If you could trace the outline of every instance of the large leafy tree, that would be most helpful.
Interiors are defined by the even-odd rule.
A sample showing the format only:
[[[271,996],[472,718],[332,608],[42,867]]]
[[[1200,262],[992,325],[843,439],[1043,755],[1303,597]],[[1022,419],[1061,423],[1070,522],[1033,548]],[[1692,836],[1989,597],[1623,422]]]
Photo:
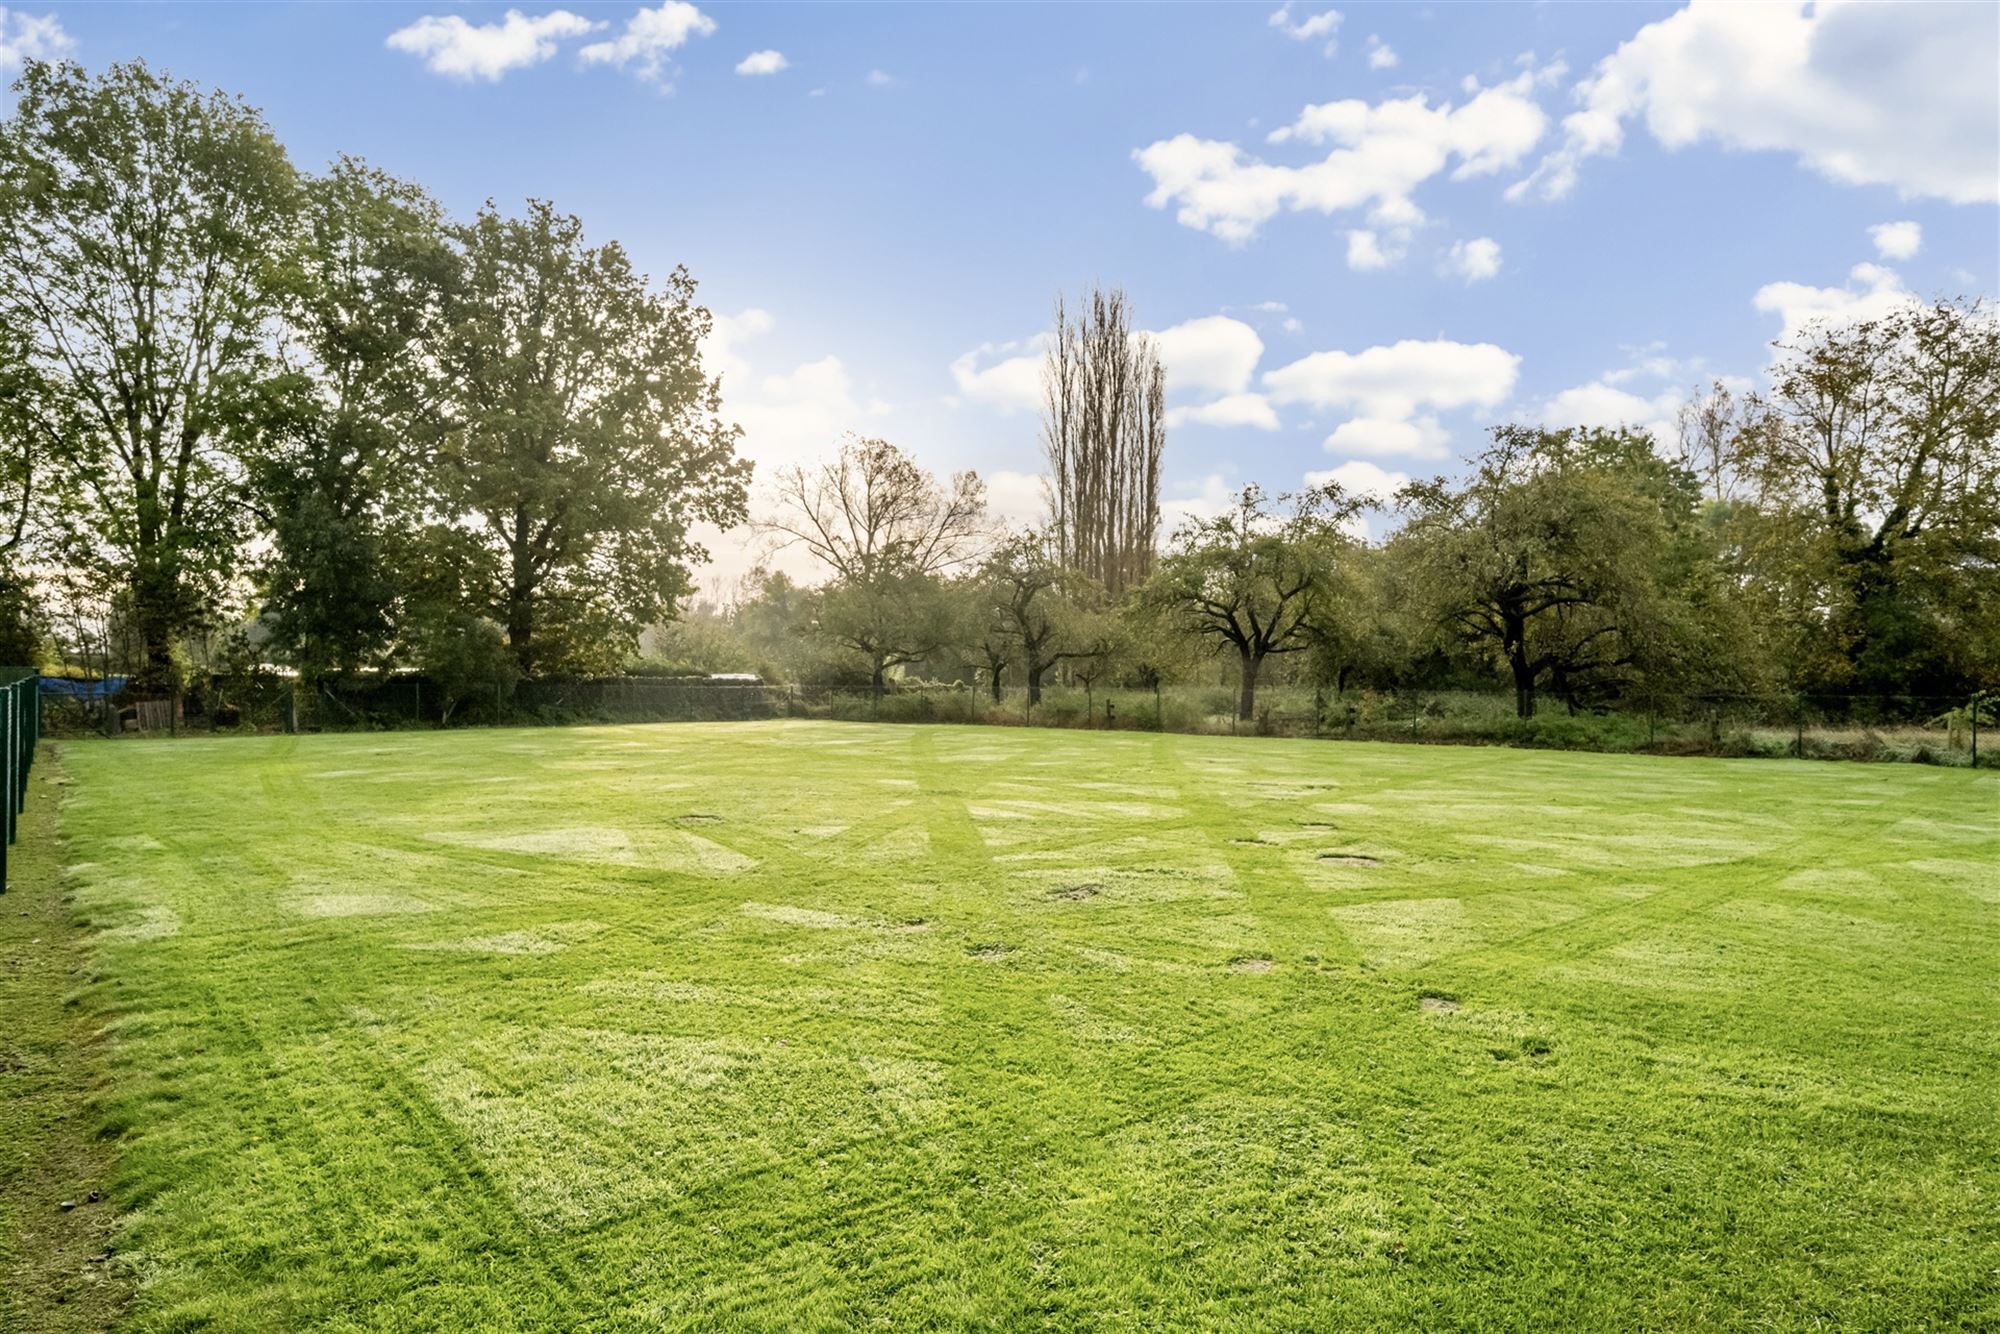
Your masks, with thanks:
[[[63,556],[72,563],[100,565],[125,585],[142,644],[146,676],[169,678],[176,638],[212,608],[234,563],[242,532],[240,442],[254,428],[271,362],[271,322],[276,306],[273,265],[288,252],[298,191],[294,170],[259,114],[238,100],[159,76],[141,63],[115,65],[95,77],[72,64],[33,62],[17,82],[15,112],[0,128],[0,323],[28,332],[27,362],[54,392],[62,425],[50,462],[74,492]]]
[[[248,461],[249,494],[272,539],[259,571],[272,643],[310,679],[378,662],[393,644],[404,586],[397,566],[418,556],[405,540],[421,508],[440,417],[434,356],[456,267],[440,209],[423,191],[349,159],[340,159],[325,176],[306,182],[301,232],[289,276],[284,355],[288,373],[273,382],[272,409]]]
[[[1475,650],[1495,655],[1513,682],[1518,717],[1534,717],[1539,689],[1549,685],[1572,703],[1588,683],[1664,653],[1661,585],[1670,545],[1668,509],[1691,514],[1695,485],[1692,475],[1656,457],[1647,436],[1626,431],[1562,430],[1509,426],[1495,429],[1493,443],[1461,483],[1439,479],[1407,485],[1397,497],[1410,519],[1399,539],[1408,592]]]
[[[0,664],[35,666],[44,634],[29,570],[30,545],[49,518],[49,507],[60,489],[51,486],[50,462],[64,441],[63,399],[34,362],[30,332],[0,322]]]
[[[1780,358],[1768,401],[1754,404],[1733,443],[1733,461],[1759,500],[1745,544],[1750,570],[1774,591],[1795,633],[1792,654],[1807,684],[1876,690],[1956,690],[2000,670],[2000,646],[1970,643],[1980,601],[1999,592],[1992,573],[2000,567],[2000,322],[1987,305],[1957,301],[1910,307],[1874,321],[1818,327]]]
[[[931,659],[951,645],[958,622],[947,587],[937,576],[909,568],[880,571],[869,579],[839,578],[819,589],[810,603],[808,627],[815,636],[856,656],[867,673],[871,692],[878,698],[886,693],[889,670]]]
[[[720,418],[720,382],[704,373],[698,346],[712,322],[684,268],[655,291],[616,242],[586,245],[580,221],[534,200],[521,218],[505,218],[490,204],[455,234],[463,268],[446,309],[449,328],[438,353],[447,382],[446,425],[434,464],[439,515],[473,535],[485,558],[470,594],[500,624],[523,673],[606,669],[631,652],[643,627],[669,618],[691,586],[688,567],[706,557],[690,530],[700,520],[726,527],[742,519],[749,466],[734,453],[741,430]]]
[[[1102,589],[1086,576],[1059,564],[1048,534],[1032,532],[1012,536],[998,545],[972,581],[977,607],[978,642],[989,666],[1018,665],[1026,684],[1030,707],[1040,702],[1047,671],[1067,662],[1080,662],[1105,655],[1113,634]],[[994,699],[1000,698],[997,670],[994,679]]]
[[[1192,520],[1182,525],[1143,598],[1174,631],[1236,653],[1240,661],[1238,718],[1253,719],[1259,678],[1268,657],[1307,650],[1313,641],[1313,627],[1336,586],[1354,541],[1343,528],[1368,506],[1331,483],[1271,502],[1257,486],[1244,489],[1233,508],[1212,518]]]

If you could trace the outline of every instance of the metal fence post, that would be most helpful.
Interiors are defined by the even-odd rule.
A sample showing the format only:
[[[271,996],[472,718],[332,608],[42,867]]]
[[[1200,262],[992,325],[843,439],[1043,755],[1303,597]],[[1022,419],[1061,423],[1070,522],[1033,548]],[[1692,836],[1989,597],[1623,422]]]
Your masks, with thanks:
[[[0,892],[4,892],[8,878],[9,845],[12,841],[14,816],[13,805],[9,800],[5,820],[5,837],[0,839]],[[5,770],[7,782],[11,785],[16,753],[13,745],[12,726],[13,711],[11,705],[12,687],[5,687],[9,696],[6,726]]]
[[[1976,770],[1978,766],[1979,713],[1982,694],[1975,694],[1970,703],[1970,745],[1971,749],[1970,762],[1972,768]]]

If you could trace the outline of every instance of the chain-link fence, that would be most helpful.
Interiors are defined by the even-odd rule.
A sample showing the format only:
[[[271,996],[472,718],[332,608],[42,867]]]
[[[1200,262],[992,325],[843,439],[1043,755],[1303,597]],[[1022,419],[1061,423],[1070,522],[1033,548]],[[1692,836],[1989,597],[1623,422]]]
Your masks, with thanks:
[[[1241,717],[1234,685],[1176,685],[1152,689],[1052,683],[1031,703],[1025,690],[1010,687],[996,700],[987,687],[901,683],[883,696],[849,687],[771,684],[753,679],[625,677],[535,680],[457,692],[424,678],[398,677],[306,687],[290,679],[271,676],[208,681],[170,698],[138,699],[128,691],[91,693],[70,682],[48,699],[50,729],[69,732],[141,732],[344,731],[468,725],[707,721],[807,718],[1523,746],[1632,753],[1878,760],[1960,765],[1991,764],[2000,698],[1824,693],[1666,693],[1585,704],[1544,696],[1533,718],[1520,718],[1512,691],[1463,689],[1335,690],[1281,683],[1259,689],[1249,718]]]

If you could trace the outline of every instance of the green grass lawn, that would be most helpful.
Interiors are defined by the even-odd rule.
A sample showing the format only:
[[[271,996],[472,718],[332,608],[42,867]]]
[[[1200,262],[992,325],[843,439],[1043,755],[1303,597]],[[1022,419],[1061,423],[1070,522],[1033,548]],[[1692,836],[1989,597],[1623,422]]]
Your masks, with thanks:
[[[767,723],[68,744],[62,754],[67,873],[96,948],[80,1005],[109,1025],[114,1076],[102,1110],[121,1156],[111,1202],[130,1214],[113,1261],[138,1283],[139,1329],[644,1329],[686,1327],[1991,1328],[2000,1320],[2000,1026],[2000,775],[1917,767],[1623,758],[1498,750],[968,728]]]

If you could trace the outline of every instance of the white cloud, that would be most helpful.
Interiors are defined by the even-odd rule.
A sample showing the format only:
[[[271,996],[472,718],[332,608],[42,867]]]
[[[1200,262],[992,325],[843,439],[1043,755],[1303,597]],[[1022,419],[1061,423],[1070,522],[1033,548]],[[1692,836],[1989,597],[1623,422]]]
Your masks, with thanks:
[[[1324,446],[1331,453],[1385,457],[1406,457],[1431,460],[1449,458],[1451,436],[1431,414],[1406,419],[1389,417],[1357,417],[1344,422],[1325,439]]]
[[[1382,70],[1395,68],[1399,63],[1399,57],[1392,47],[1385,43],[1377,36],[1371,35],[1368,40],[1369,51],[1368,64],[1371,69]]]
[[[1160,527],[1163,534],[1170,534],[1190,519],[1210,519],[1234,508],[1240,489],[1229,484],[1221,473],[1209,473],[1192,486],[1182,483],[1175,488],[1183,494],[1163,497],[1161,503],[1162,518]]]
[[[1501,267],[1501,247],[1497,241],[1483,237],[1467,241],[1456,241],[1450,248],[1444,261],[1447,271],[1461,278],[1469,285],[1496,277]]]
[[[1046,333],[1028,339],[984,344],[952,361],[950,371],[961,397],[1006,413],[1039,410],[1043,400],[1041,378]]]
[[[1382,419],[1406,420],[1424,408],[1443,410],[1467,406],[1490,407],[1504,401],[1513,389],[1521,358],[1491,343],[1468,344],[1445,340],[1405,340],[1392,345],[1374,346],[1353,354],[1340,351],[1319,352],[1263,374],[1264,389],[1279,403],[1305,403],[1318,408],[1358,409],[1358,415]]]
[[[1398,489],[1411,480],[1406,472],[1386,470],[1374,463],[1362,460],[1349,460],[1330,469],[1306,472],[1304,479],[1307,485],[1318,487],[1333,481],[1349,496],[1387,503]],[[1358,540],[1367,540],[1371,535],[1370,515],[1360,514],[1349,517],[1342,525],[1347,533]]]
[[[1385,500],[1411,480],[1406,472],[1387,470],[1372,462],[1352,459],[1330,469],[1308,472],[1304,478],[1309,485],[1320,486],[1333,481],[1349,494]]]
[[[1553,429],[1568,427],[1603,428],[1630,427],[1648,432],[1659,445],[1670,444],[1676,437],[1675,415],[1687,396],[1676,388],[1648,398],[1615,386],[1607,375],[1592,383],[1565,389],[1539,403],[1525,415],[1535,423]]]
[[[422,57],[430,71],[455,79],[496,81],[511,70],[541,63],[555,54],[559,41],[582,36],[603,25],[561,9],[531,18],[510,8],[499,23],[473,24],[458,16],[424,16],[386,38],[387,47]]]
[[[1841,324],[1880,318],[1915,303],[1917,299],[1893,270],[1869,262],[1853,266],[1847,285],[1822,288],[1794,282],[1775,282],[1759,288],[1752,301],[1757,311],[1779,315],[1784,325],[1778,341],[1789,345],[1814,324]]]
[[[798,365],[789,372],[755,375],[740,346],[773,330],[777,321],[764,309],[751,308],[734,315],[718,315],[701,349],[705,370],[723,377],[723,417],[741,424],[745,431],[741,453],[757,462],[759,477],[766,477],[776,468],[816,456],[847,430],[863,428],[867,419],[888,414],[889,404],[858,397],[850,375],[840,358],[830,355]]]
[[[873,87],[886,87],[896,83],[894,77],[879,69],[872,69],[866,77],[866,83]]]
[[[1353,414],[1325,439],[1326,449],[1338,453],[1435,459],[1448,456],[1450,437],[1434,414],[1458,408],[1491,408],[1507,400],[1517,379],[1520,358],[1493,344],[1406,340],[1395,344],[1374,346],[1354,354],[1338,351],[1319,352],[1263,374],[1265,392],[1277,403],[1296,403]]]
[[[628,19],[624,32],[614,40],[594,43],[581,49],[579,56],[587,63],[601,63],[632,70],[641,80],[658,80],[670,53],[685,44],[692,37],[709,35],[716,30],[715,22],[686,0],[666,0],[654,9],[641,8]]]
[[[1169,390],[1187,389],[1232,394],[1248,388],[1263,349],[1262,339],[1249,324],[1226,316],[1218,315],[1191,320],[1151,334],[1167,371]]]
[[[0,6],[0,70],[13,70],[28,60],[55,60],[74,51],[75,43],[54,14],[35,16]]]
[[[743,58],[735,67],[735,74],[746,76],[758,76],[775,74],[789,68],[789,61],[782,53],[774,49],[755,51]]]
[[[1268,23],[1294,40],[1307,41],[1325,39],[1323,49],[1325,55],[1332,56],[1337,50],[1336,34],[1344,16],[1337,10],[1329,10],[1297,20],[1292,19],[1293,1],[1287,1],[1269,16]]]
[[[1409,230],[1405,228],[1394,228],[1385,235],[1369,229],[1354,229],[1347,232],[1346,262],[1349,268],[1358,271],[1377,271],[1387,268],[1400,261],[1407,252]]]
[[[988,515],[1017,529],[1029,529],[1040,523],[1047,515],[1047,477],[1043,474],[1000,469],[981,474],[985,483]]]
[[[1175,207],[1177,221],[1238,245],[1250,240],[1262,224],[1281,212],[1366,210],[1374,227],[1415,226],[1425,217],[1410,196],[1419,185],[1448,170],[1455,181],[1490,174],[1520,163],[1542,138],[1548,119],[1532,96],[1536,74],[1530,69],[1509,83],[1476,91],[1464,105],[1431,105],[1423,94],[1371,104],[1355,98],[1305,107],[1296,121],[1267,135],[1270,144],[1333,145],[1323,160],[1296,167],[1267,163],[1229,142],[1203,139],[1184,133],[1134,151],[1133,158],[1154,182],[1145,202],[1155,208]]]
[[[1885,5],[1820,0],[1816,3],[1740,3],[1736,0],[1695,0],[1687,8],[1640,29],[1575,88],[1581,108],[1564,119],[1565,143],[1508,193],[1515,198],[1532,191],[1554,199],[1570,193],[1583,160],[1619,152],[1627,120],[1641,116],[1655,139],[1671,150],[1710,140],[1734,150],[1788,152],[1836,183],[1891,186],[1907,197],[1934,197],[1961,203],[2000,201],[2000,93],[1990,56],[2000,42],[2000,7],[1979,4]]]
[[[1870,226],[1868,232],[1880,256],[1886,259],[1902,261],[1913,258],[1921,248],[1922,228],[1916,221],[1897,221]]]
[[[1226,428],[1252,428],[1271,431],[1280,430],[1280,421],[1266,397],[1260,394],[1247,392],[1227,395],[1207,403],[1170,408],[1165,421],[1170,428],[1186,425],[1202,425]]]
[[[713,315],[711,332],[699,345],[704,370],[711,375],[723,375],[725,394],[747,381],[749,365],[737,352],[737,344],[768,332],[775,327],[775,319],[762,308],[751,308],[732,316],[720,314]]]

